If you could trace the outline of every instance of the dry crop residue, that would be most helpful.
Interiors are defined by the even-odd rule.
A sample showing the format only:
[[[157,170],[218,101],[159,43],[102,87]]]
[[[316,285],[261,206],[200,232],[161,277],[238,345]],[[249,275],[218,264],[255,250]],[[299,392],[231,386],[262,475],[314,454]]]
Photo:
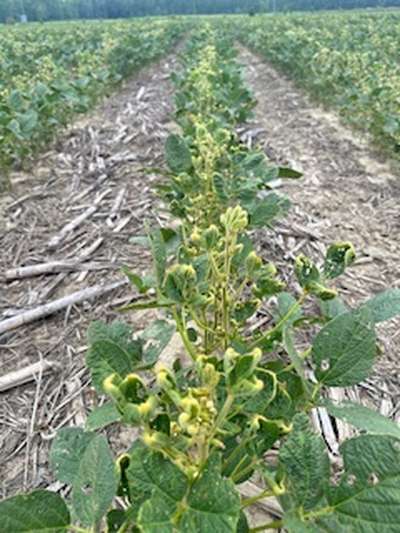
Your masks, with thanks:
[[[293,204],[289,217],[272,231],[266,232],[263,242],[264,252],[278,258],[294,259],[300,252],[316,260],[320,260],[330,242],[345,240],[353,242],[358,253],[358,260],[339,281],[340,293],[349,304],[358,304],[386,288],[400,287],[400,213],[399,209],[400,189],[400,178],[392,173],[389,166],[376,155],[366,142],[341,124],[338,117],[319,108],[288,79],[247,49],[240,48],[240,60],[245,67],[245,77],[257,100],[254,123],[248,126],[244,136],[252,142],[259,142],[272,160],[305,172],[301,181],[283,181],[280,189],[287,193]],[[384,353],[377,361],[373,377],[359,387],[346,390],[334,389],[335,399],[347,398],[376,408],[400,422],[398,355],[400,351],[399,319],[379,327],[379,341]],[[332,452],[337,453],[338,439],[352,435],[352,429],[339,421],[335,428],[324,412],[320,411],[313,422],[322,430]],[[284,268],[286,261],[282,261],[280,266]]]
[[[141,273],[149,266],[148,251],[128,243],[131,236],[143,234],[143,222],[161,217],[152,188],[156,177],[143,172],[142,168],[162,165],[164,141],[170,130],[173,101],[169,75],[176,68],[174,56],[169,57],[143,70],[132,80],[125,83],[118,92],[106,99],[90,114],[70,127],[48,153],[41,157],[31,172],[14,174],[12,192],[0,198],[0,235],[2,279],[0,283],[0,322],[8,319],[25,310],[33,309],[93,286],[105,287],[122,279],[119,269],[122,263]],[[94,319],[111,320],[118,317],[117,307],[132,300],[136,292],[125,286],[120,286],[90,300],[80,301],[42,319],[6,332],[0,336],[0,377],[42,361],[50,361],[52,366],[48,372],[36,374],[36,379],[25,385],[9,387],[3,384],[8,390],[1,392],[0,423],[0,499],[18,491],[47,486],[52,479],[48,469],[48,447],[57,429],[65,425],[82,424],[87,410],[96,397],[87,386],[89,379],[83,363],[87,325]],[[5,282],[4,272],[13,268],[61,260],[66,266],[56,265],[54,273]],[[135,327],[143,327],[143,317],[135,320]]]

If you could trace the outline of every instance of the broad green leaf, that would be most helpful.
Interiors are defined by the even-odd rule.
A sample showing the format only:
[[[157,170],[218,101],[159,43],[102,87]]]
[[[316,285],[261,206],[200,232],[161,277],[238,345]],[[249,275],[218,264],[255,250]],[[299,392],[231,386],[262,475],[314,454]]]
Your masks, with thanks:
[[[297,179],[302,177],[303,175],[302,173],[291,168],[285,167],[279,167],[278,172],[278,177],[280,178],[284,178]]]
[[[135,493],[141,493],[150,498],[145,501],[140,510],[138,517],[138,523],[143,533],[164,532],[181,532],[190,533],[194,532],[205,533],[217,531],[222,533],[235,532],[240,510],[240,498],[232,482],[223,478],[220,473],[221,467],[219,456],[215,456],[210,459],[199,479],[190,486],[187,478],[178,468],[159,454],[150,451],[142,446],[138,446],[134,449],[127,473]],[[179,519],[176,517],[179,508]]]
[[[131,456],[131,460],[126,473],[132,492],[132,498],[136,497],[140,494],[149,497],[154,489],[155,489],[177,501],[183,498],[186,490],[187,482],[187,478],[175,465],[165,458],[159,453],[153,452],[146,447],[141,443],[137,443],[134,447]]]
[[[24,140],[23,134],[22,134],[19,122],[15,119],[12,119],[9,123],[7,127],[7,129],[13,133],[17,139],[22,140]]]
[[[24,134],[29,135],[37,127],[39,118],[38,113],[32,109],[30,109],[24,113],[18,115],[18,121],[20,125],[21,129],[24,133]]]
[[[348,386],[358,383],[367,377],[373,365],[376,352],[376,339],[369,311],[365,309],[339,315],[322,328],[313,341],[312,352],[312,359],[316,366],[315,375],[320,383],[329,386]]]
[[[369,433],[375,434],[388,435],[400,439],[400,426],[396,423],[383,415],[364,406],[350,402],[345,402],[336,405],[327,401],[323,403],[323,405],[331,415],[336,417],[356,427]]]
[[[86,421],[85,427],[86,431],[94,431],[105,427],[113,423],[121,421],[121,415],[114,403],[106,403],[101,406],[96,408],[90,412]]]
[[[367,308],[371,312],[374,323],[378,323],[383,321],[392,319],[400,314],[400,289],[394,288],[396,289],[389,289],[377,295],[363,304],[361,308]]]
[[[175,527],[172,521],[172,517],[176,511],[176,502],[167,495],[155,490],[154,495],[141,506],[138,518],[138,522],[140,529],[143,533],[177,533],[182,530]]]
[[[23,96],[19,90],[18,90],[13,89],[10,93],[8,97],[8,105],[15,111],[20,111],[23,109],[24,105],[24,100]]]
[[[329,478],[330,469],[329,460],[323,440],[311,430],[310,424],[307,415],[303,414],[297,414],[293,420],[293,429],[289,436],[281,448],[279,454],[279,461],[284,470],[290,492],[290,497],[297,507],[301,507],[306,510],[310,510],[322,499],[324,492],[324,488]]]
[[[171,134],[167,139],[165,146],[165,152],[167,163],[170,168],[174,172],[179,173],[186,172],[190,170],[192,166],[192,159],[190,151],[184,139],[180,136],[176,134]]]
[[[321,300],[319,303],[320,308],[322,313],[326,318],[330,320],[343,313],[348,312],[348,308],[338,296],[334,298],[329,300]]]
[[[102,386],[104,379],[114,373],[116,373],[123,377],[132,372],[140,364],[142,355],[142,342],[139,340],[132,340],[132,330],[128,325],[118,321],[108,324],[98,321],[91,324],[88,331],[88,338],[89,348],[86,358],[86,362],[91,371],[92,379],[94,385],[99,392],[102,392]]]
[[[304,511],[300,506],[285,513],[284,522],[290,533],[340,532],[357,533],[397,533],[400,520],[400,444],[397,438],[380,435],[364,435],[345,441],[340,448],[344,464],[344,472],[338,484],[326,486],[324,493],[324,500],[313,509]]]
[[[302,317],[303,314],[300,306],[295,307],[297,302],[295,298],[291,294],[287,292],[281,292],[277,297],[277,302],[278,304],[276,320],[278,322],[282,319],[287,316],[289,312],[293,309],[293,312],[287,320],[286,324],[291,324]]]
[[[284,215],[288,212],[290,205],[289,200],[285,197],[280,196],[274,193],[269,193],[264,199],[259,202],[254,210],[250,214],[250,222],[252,227],[270,227],[275,219]]]
[[[147,327],[141,335],[141,339],[146,343],[143,350],[143,363],[147,366],[151,366],[157,362],[158,358],[170,341],[172,336],[176,329],[175,325],[164,320],[157,320]]]
[[[348,531],[352,533],[395,533],[399,532],[400,516],[400,445],[398,440],[388,436],[364,435],[344,442],[340,448],[344,461],[344,473],[339,485],[335,487],[331,487],[327,494],[328,504],[327,510],[331,511],[326,518],[322,517],[314,522],[323,531]],[[326,523],[330,529],[325,528]]]
[[[321,530],[311,524],[303,522],[293,511],[289,511],[288,513],[284,513],[283,522],[285,529],[288,533],[321,533]]]
[[[183,514],[179,526],[181,531],[187,533],[191,533],[195,531],[201,533],[215,532],[222,533],[227,533],[236,531],[240,510],[240,498],[239,493],[235,488],[233,482],[222,477],[220,473],[221,469],[220,457],[214,454],[209,460],[201,476],[193,485],[187,497],[188,508]]]
[[[58,480],[65,483],[72,485],[76,477],[79,470],[79,465],[85,451],[90,443],[96,436],[94,433],[85,432],[82,428],[77,428],[71,427],[69,428],[63,428],[58,431],[51,448],[50,455],[50,464]]]
[[[5,533],[59,533],[68,531],[70,523],[70,515],[67,507],[64,501],[58,494],[44,490],[38,490],[26,495],[18,495],[4,500],[0,502],[0,532]]]
[[[90,442],[85,451],[79,465],[79,470],[73,484],[72,495],[73,506],[75,514],[83,525],[88,527],[97,524],[107,512],[116,494],[118,486],[118,480],[113,459],[106,440],[104,436],[100,435],[96,435],[96,437]]]

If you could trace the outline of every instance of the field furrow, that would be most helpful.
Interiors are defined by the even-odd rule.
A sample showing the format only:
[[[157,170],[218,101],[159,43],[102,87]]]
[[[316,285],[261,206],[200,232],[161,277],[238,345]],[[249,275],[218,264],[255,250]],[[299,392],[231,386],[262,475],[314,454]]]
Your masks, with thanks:
[[[5,231],[0,237],[2,251],[0,268],[3,273],[22,266],[65,261],[73,266],[55,266],[54,275],[44,275],[0,282],[0,312],[4,322],[25,310],[34,309],[90,287],[107,286],[121,280],[120,268],[124,264],[142,273],[149,265],[148,251],[129,243],[129,238],[144,234],[143,221],[157,220],[160,215],[152,187],[155,177],[144,173],[143,168],[160,166],[165,139],[171,129],[172,93],[169,76],[175,64],[173,55],[147,68],[87,116],[72,125],[51,150],[41,158],[32,173],[12,174],[13,191],[1,197],[0,203]],[[7,391],[0,407],[1,443],[1,493],[3,497],[23,487],[30,488],[45,484],[50,479],[47,465],[48,445],[57,428],[66,424],[70,418],[80,421],[92,399],[83,365],[86,342],[86,331],[93,318],[111,320],[118,315],[116,308],[130,301],[132,293],[121,286],[102,296],[64,307],[61,311],[6,333],[1,338],[1,375],[23,369],[43,360],[55,362],[50,371],[22,387],[3,381]],[[66,226],[92,209],[88,216],[72,230],[64,232]],[[136,314],[136,324],[140,328],[142,323]]]
[[[358,257],[353,267],[337,283],[347,300],[355,304],[361,299],[365,300],[389,286],[399,286],[400,272],[399,258],[400,254],[400,219],[398,207],[400,192],[399,178],[392,173],[390,166],[372,150],[370,146],[355,133],[341,124],[338,116],[319,107],[290,80],[261,58],[247,49],[241,48],[240,59],[245,68],[245,77],[258,102],[254,123],[248,124],[248,135],[261,144],[269,157],[278,164],[288,165],[304,172],[302,183],[285,181],[278,187],[287,194],[294,204],[286,220],[278,222],[275,228],[265,234],[263,245],[267,251],[272,246],[278,264],[287,269],[287,259],[294,259],[299,253],[322,258],[329,243],[335,240],[348,240],[354,243]],[[378,360],[374,375],[369,382],[347,393],[350,398],[361,397],[364,401],[373,403],[384,412],[396,413],[396,419],[400,420],[396,398],[400,387],[398,368],[398,355],[400,340],[398,335],[399,319],[379,327],[385,356]]]

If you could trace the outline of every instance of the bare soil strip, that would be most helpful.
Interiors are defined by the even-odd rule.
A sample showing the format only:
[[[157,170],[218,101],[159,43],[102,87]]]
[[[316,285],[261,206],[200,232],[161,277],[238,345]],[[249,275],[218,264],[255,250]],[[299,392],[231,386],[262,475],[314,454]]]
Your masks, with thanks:
[[[354,243],[358,254],[358,261],[339,282],[341,294],[348,303],[356,305],[386,288],[400,286],[400,178],[391,173],[389,165],[378,159],[368,144],[342,125],[336,116],[319,108],[289,80],[249,50],[240,48],[240,61],[245,67],[245,76],[258,101],[254,122],[246,133],[251,142],[259,142],[272,160],[304,172],[304,177],[298,181],[283,181],[280,189],[289,196],[293,204],[289,218],[264,235],[262,244],[266,254],[281,259],[293,259],[301,252],[317,260],[321,259],[327,246],[333,241],[348,240]],[[380,342],[384,354],[378,359],[374,376],[357,389],[335,392],[337,398],[348,398],[379,409],[382,413],[400,421],[400,379],[398,358],[400,351],[400,320],[394,320],[380,327]],[[351,429],[342,424],[338,427],[332,427],[328,417],[322,412],[314,422],[321,428],[333,452],[337,451],[337,433],[341,438],[351,434]]]
[[[53,481],[47,465],[48,447],[58,427],[83,422],[88,408],[94,401],[83,364],[86,330],[93,319],[112,320],[118,316],[116,308],[134,296],[134,291],[121,286],[120,266],[124,264],[139,272],[149,266],[149,253],[127,242],[131,236],[143,234],[143,222],[161,217],[151,188],[156,176],[145,175],[142,168],[158,166],[162,163],[164,141],[169,132],[173,102],[169,75],[175,67],[174,56],[169,57],[143,70],[91,113],[73,125],[37,163],[32,171],[13,175],[13,192],[0,198],[0,269],[2,273],[0,284],[0,376],[9,376],[2,384],[4,392],[0,394],[0,499],[17,491],[46,486]],[[135,325],[140,329],[142,320],[135,318]]]

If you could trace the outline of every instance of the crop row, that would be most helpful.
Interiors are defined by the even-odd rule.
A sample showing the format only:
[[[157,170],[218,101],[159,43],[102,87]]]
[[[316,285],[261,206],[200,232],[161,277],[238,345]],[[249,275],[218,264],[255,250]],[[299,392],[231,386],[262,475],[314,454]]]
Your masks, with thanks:
[[[0,31],[0,166],[3,170],[22,162],[36,150],[46,144],[62,126],[66,125],[74,114],[87,111],[99,97],[112,86],[136,71],[142,65],[166,52],[183,32],[184,25],[181,21],[151,21],[72,23],[23,26]]]
[[[258,230],[285,215],[289,202],[268,189],[269,182],[278,176],[298,179],[298,172],[272,166],[261,149],[245,147],[235,129],[250,116],[255,102],[243,82],[230,38],[207,26],[199,28],[188,42],[181,71],[174,76],[176,88],[176,121],[181,129],[166,140],[164,178],[157,187],[174,227],[149,227],[147,236],[132,240],[150,248],[155,268],[146,277],[123,269],[142,299],[124,308],[125,313],[141,309],[157,309],[165,314],[138,334],[126,322],[94,322],[89,329],[87,362],[95,389],[110,400],[90,413],[85,428],[63,428],[52,444],[51,462],[59,481],[73,487],[67,503],[57,494],[41,490],[0,502],[0,522],[5,533],[21,531],[133,532],[152,533],[242,533],[284,528],[290,532],[351,531],[356,533],[395,532],[400,519],[400,431],[397,425],[373,411],[356,404],[335,405],[326,400],[327,388],[352,386],[367,378],[377,354],[375,324],[400,314],[400,290],[387,291],[351,310],[339,297],[333,283],[356,258],[352,245],[346,242],[331,245],[319,265],[302,255],[295,260],[296,289],[290,294],[279,276],[276,267],[264,258],[252,240]],[[324,440],[310,428],[309,413],[319,407],[361,429],[364,433],[341,444],[342,470],[333,470]],[[113,422],[135,428],[139,437],[115,462],[104,435],[100,431]],[[270,496],[278,497],[283,518],[250,527],[247,514],[248,507]],[[248,499],[240,496],[240,485],[255,474],[261,484],[259,493]],[[163,350],[177,330],[183,343],[171,361],[163,358]],[[266,326],[250,328],[261,306],[270,318]],[[279,451],[278,460],[267,454],[273,448]],[[117,494],[121,504],[112,509]]]
[[[241,39],[253,49],[261,53],[286,73],[311,92],[321,102],[338,108],[345,121],[371,135],[376,143],[392,154],[400,151],[400,65],[398,59],[398,51],[400,47],[400,16],[397,12],[381,13],[369,14],[325,13],[321,15],[281,15],[274,17],[256,17],[252,19],[240,18],[237,27]]]

